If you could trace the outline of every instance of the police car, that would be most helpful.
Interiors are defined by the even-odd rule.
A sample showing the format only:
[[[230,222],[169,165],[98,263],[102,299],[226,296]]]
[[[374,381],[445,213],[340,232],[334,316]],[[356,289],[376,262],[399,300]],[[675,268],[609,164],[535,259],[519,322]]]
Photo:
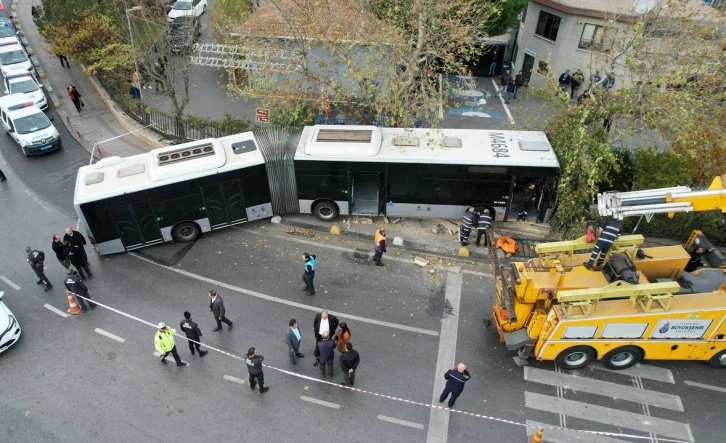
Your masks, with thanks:
[[[21,328],[17,320],[12,313],[2,301],[4,292],[0,291],[0,352],[5,351],[18,341],[21,333]]]
[[[4,42],[7,41],[13,41],[13,40],[22,45],[22,41],[18,35],[19,34],[14,26],[11,21],[4,19],[6,20],[0,20],[0,41]],[[4,40],[6,39],[14,39],[12,40]]]
[[[36,105],[21,94],[13,94],[0,98],[0,120],[7,133],[19,144],[24,155],[28,156],[41,154],[59,149],[61,145],[60,135],[47,116]]]
[[[11,41],[11,38],[7,38],[0,42],[0,69],[5,77],[22,74],[29,72],[34,72],[34,68],[27,54],[21,45],[16,41]]]
[[[32,73],[29,72],[19,76],[8,77],[4,79],[5,87],[5,92],[11,94],[23,94],[27,99],[27,101],[31,101],[42,110],[46,110],[48,107],[48,103],[44,92],[41,85]]]

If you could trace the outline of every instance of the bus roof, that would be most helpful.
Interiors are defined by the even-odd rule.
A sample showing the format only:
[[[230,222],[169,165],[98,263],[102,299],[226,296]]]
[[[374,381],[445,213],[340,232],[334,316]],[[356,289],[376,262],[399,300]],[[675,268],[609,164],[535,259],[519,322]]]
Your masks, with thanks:
[[[495,166],[523,166],[559,168],[557,157],[544,132],[530,131],[507,131],[462,129],[398,128],[380,128],[373,126],[316,125],[304,128],[295,156],[296,160],[356,161],[375,162],[478,165]]]
[[[256,165],[263,164],[264,160],[251,131],[216,139],[206,139],[173,146],[155,149],[147,153],[124,158],[118,157],[105,158],[92,165],[81,167],[78,172],[73,203],[78,204],[99,200],[142,190]]]

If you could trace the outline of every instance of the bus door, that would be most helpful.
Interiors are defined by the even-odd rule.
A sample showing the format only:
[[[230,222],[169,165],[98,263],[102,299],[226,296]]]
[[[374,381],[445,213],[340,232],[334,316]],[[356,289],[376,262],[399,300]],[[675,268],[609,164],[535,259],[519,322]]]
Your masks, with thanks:
[[[211,228],[246,221],[247,216],[241,192],[240,185],[238,180],[234,180],[218,184],[203,186],[202,191]]]
[[[127,250],[146,245],[163,242],[163,238],[154,214],[148,201],[144,200],[138,202],[126,204],[110,208],[109,210],[119,233],[121,241]]]
[[[380,173],[362,172],[351,172],[350,187],[351,191],[350,196],[352,207],[350,211],[351,215],[379,216],[380,185]]]

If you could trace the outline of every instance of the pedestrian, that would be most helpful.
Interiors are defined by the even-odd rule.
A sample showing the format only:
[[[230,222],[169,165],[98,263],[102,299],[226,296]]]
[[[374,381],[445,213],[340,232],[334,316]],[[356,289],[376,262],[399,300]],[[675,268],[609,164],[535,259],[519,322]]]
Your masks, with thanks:
[[[75,86],[69,84],[67,88],[67,93],[69,97],[75,106],[78,112],[80,113],[84,104],[81,98],[82,97]]]
[[[63,242],[69,242],[71,246],[76,247],[78,251],[83,258],[85,262],[88,262],[87,256],[85,250],[85,246],[87,243],[85,237],[79,232],[74,230],[70,227],[67,227],[65,231],[66,233],[63,238]]]
[[[0,182],[2,182],[6,181],[6,177],[4,173],[3,173],[1,169],[0,172]]]
[[[324,310],[315,316],[314,323],[314,335],[316,339],[316,346],[314,352],[315,359],[314,362],[315,367],[319,362],[319,351],[317,345],[322,339],[323,332],[327,332],[330,336],[334,336],[340,323],[338,319],[334,315],[330,315],[326,310]]]
[[[195,355],[195,348],[201,358],[208,354],[208,352],[201,349],[200,341],[203,334],[199,328],[198,324],[192,320],[190,312],[186,311],[183,313],[184,319],[180,323],[180,329],[186,334],[190,351],[192,355]]]
[[[483,235],[484,239],[484,246],[487,247],[488,245],[488,238],[486,234],[486,231],[491,228],[492,222],[492,218],[490,214],[490,210],[485,208],[479,216],[477,226],[477,231],[476,246],[480,248],[480,241]]]
[[[82,249],[78,247],[71,245],[68,241],[64,243],[65,247],[64,253],[66,257],[70,260],[70,262],[75,269],[79,273],[82,280],[86,280],[86,276],[84,273],[84,269],[88,275],[89,280],[94,278],[87,263],[83,258],[81,251]]]
[[[302,278],[305,284],[304,290],[311,296],[315,294],[314,278],[315,276],[315,262],[316,256],[308,253],[304,252],[302,257],[304,262],[304,272]]]
[[[495,51],[492,54],[492,61],[489,68],[489,75],[493,77],[496,73],[497,61],[497,50],[493,50]]]
[[[571,86],[572,77],[570,73],[570,70],[566,70],[566,72],[560,75],[559,80],[558,79],[559,85],[561,90],[566,92]]]
[[[339,361],[344,377],[344,381],[340,384],[345,384],[346,379],[351,386],[354,386],[355,376],[355,372],[360,362],[359,353],[353,349],[352,343],[348,342],[345,346],[345,351],[339,356]]]
[[[345,322],[341,322],[339,325],[339,329],[337,332],[335,340],[336,344],[336,349],[341,353],[345,351],[345,347],[346,343],[351,343],[351,332],[349,328]]]
[[[388,252],[386,251],[387,241],[386,236],[386,232],[385,228],[380,228],[375,232],[374,237],[374,253],[373,260],[377,266],[385,266],[381,261],[383,253]]]
[[[70,259],[66,256],[65,251],[66,248],[61,239],[59,234],[53,234],[52,248],[59,262],[64,268],[68,268],[70,265]]]
[[[615,84],[615,72],[611,72],[607,74],[607,76],[602,80],[601,80],[603,91],[607,92],[613,88]]]
[[[323,332],[321,340],[317,343],[319,354],[320,374],[324,376],[328,374],[332,379],[333,375],[333,367],[335,346],[335,342],[331,339],[331,335],[327,332]]]
[[[534,183],[529,183],[528,187],[524,192],[520,205],[518,213],[517,221],[525,221],[527,217],[528,213],[531,209],[536,200],[536,187]]]
[[[456,369],[452,368],[445,373],[444,377],[446,380],[446,386],[440,397],[439,402],[443,403],[450,393],[451,397],[448,402],[449,408],[453,407],[457,398],[458,398],[463,391],[465,383],[469,380],[471,376],[464,363],[459,363]]]
[[[62,54],[58,54],[59,62],[60,60],[61,67],[64,67],[64,63],[69,70],[70,68],[70,66],[68,60],[66,56]]]
[[[507,87],[508,96],[506,102],[505,100],[505,104],[509,104],[509,100],[511,100],[516,94],[515,78],[510,78],[509,83]]]
[[[517,98],[516,96],[519,91],[519,90],[523,85],[524,80],[523,79],[523,72],[519,71],[517,75],[515,77],[514,84],[515,88],[513,97],[511,98],[515,99]]]
[[[133,84],[132,80],[128,79],[127,82],[129,86],[129,92],[132,98],[132,100],[139,100],[141,97],[139,88]]]
[[[302,339],[298,323],[294,318],[289,321],[289,326],[286,332],[285,340],[287,344],[290,361],[294,366],[296,363],[296,358],[294,357],[304,358],[304,354],[299,351],[300,344]]]
[[[250,389],[255,389],[257,383],[259,383],[261,393],[267,392],[270,388],[264,386],[264,376],[262,366],[263,356],[257,355],[255,346],[248,349],[246,361],[245,362],[248,368]]]
[[[182,361],[179,356],[175,344],[174,334],[176,333],[176,330],[167,326],[163,322],[158,324],[158,330],[155,336],[155,347],[160,356],[160,360],[162,364],[166,364],[166,357],[171,353],[175,361],[177,366],[185,367],[189,364]]]
[[[88,307],[92,309],[96,309],[96,304],[90,300],[91,298],[88,288],[81,278],[70,267],[66,271],[67,276],[64,284],[66,288],[74,297],[76,301],[84,312],[86,312]],[[87,307],[84,298],[88,300],[88,305]]]
[[[474,211],[475,211],[473,207],[469,207],[463,216],[462,223],[460,230],[460,240],[461,246],[467,246],[472,227],[473,227],[474,215]]]
[[[27,256],[27,260],[36,275],[40,279],[35,283],[40,284],[46,284],[45,292],[50,291],[53,287],[49,280],[44,273],[44,264],[45,254],[41,251],[33,250],[30,246],[26,246],[25,251]]]
[[[577,91],[584,82],[584,73],[580,70],[582,69],[577,69],[575,73],[572,75],[571,86],[572,84],[571,91],[571,99],[573,99]]]
[[[208,294],[210,298],[210,303],[209,308],[211,312],[213,312],[215,320],[216,320],[217,326],[213,331],[214,332],[221,330],[223,321],[228,325],[228,331],[231,331],[233,328],[233,323],[225,317],[226,312],[222,298],[218,296],[215,290],[210,290]]]
[[[619,237],[622,227],[622,223],[616,219],[612,219],[606,223],[605,227],[599,230],[599,235],[591,254],[589,261],[584,264],[585,268],[591,269],[595,263],[598,266],[602,265],[609,250],[615,240]]]
[[[154,65],[154,70],[156,74],[154,78],[155,82],[155,88],[156,92],[159,92],[160,86],[163,91],[165,83],[161,79],[166,79],[165,70],[165,65],[162,57],[158,57],[157,61]]]
[[[500,88],[498,92],[499,98],[503,97],[503,95],[502,95],[505,91],[510,83],[511,77],[510,70],[508,69],[501,75],[500,80]]]

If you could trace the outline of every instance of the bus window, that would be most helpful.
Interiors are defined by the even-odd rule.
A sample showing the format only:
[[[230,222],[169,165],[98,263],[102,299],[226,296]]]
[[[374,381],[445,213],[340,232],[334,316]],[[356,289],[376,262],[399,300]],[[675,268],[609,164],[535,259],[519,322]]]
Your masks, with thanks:
[[[461,198],[472,199],[488,203],[492,203],[504,205],[509,194],[510,186],[509,182],[498,182],[475,180],[468,180],[464,179],[462,183],[461,194]]]
[[[87,227],[92,234],[97,243],[113,240],[119,238],[119,236],[115,229],[115,224],[104,202],[93,202],[82,204],[80,208],[86,221]]]
[[[460,178],[456,175],[432,174],[422,174],[420,192],[420,197],[443,198],[457,198],[459,191]]]
[[[167,227],[172,225],[178,221],[185,220],[194,220],[200,218],[206,217],[206,215],[201,209],[203,205],[200,193],[163,201],[154,202],[154,210],[159,220],[160,225]]]
[[[388,195],[390,196],[405,197],[415,197],[417,189],[418,173],[412,172],[404,173],[388,174],[389,182]]]
[[[245,204],[248,207],[254,206],[266,203],[270,201],[269,185],[267,179],[267,175],[263,165],[245,169],[241,171],[241,177],[243,181],[243,185],[242,185]]]

